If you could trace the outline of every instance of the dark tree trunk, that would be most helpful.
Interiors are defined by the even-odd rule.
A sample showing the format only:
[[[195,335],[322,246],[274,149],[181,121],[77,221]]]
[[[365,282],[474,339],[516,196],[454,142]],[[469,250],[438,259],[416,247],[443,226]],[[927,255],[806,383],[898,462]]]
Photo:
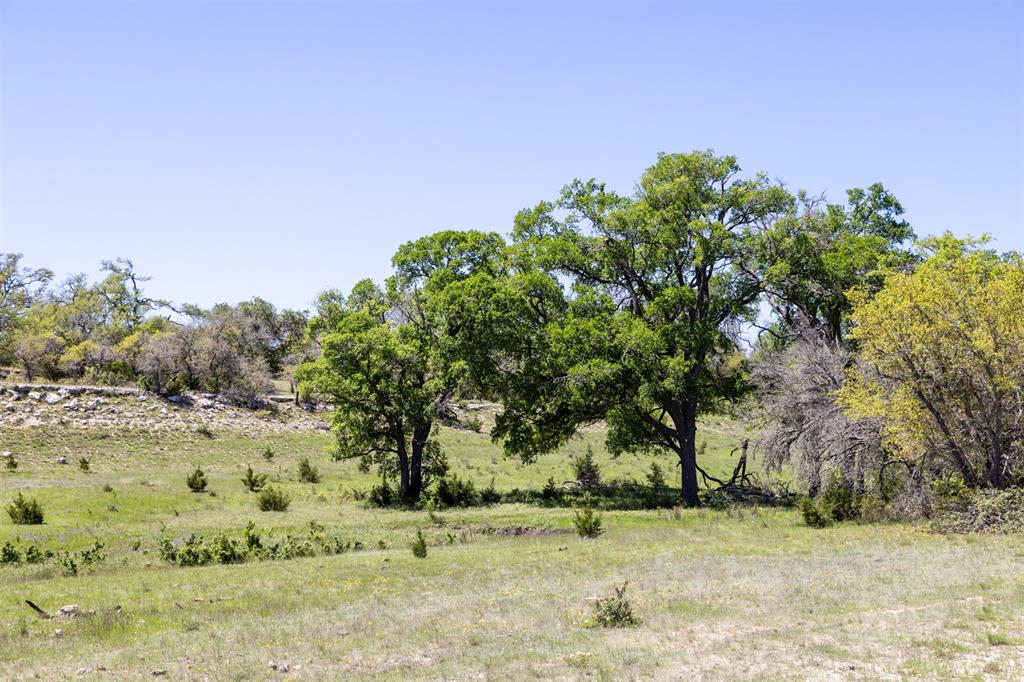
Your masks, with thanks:
[[[423,484],[423,454],[430,432],[431,424],[424,424],[414,430],[411,447],[412,451],[412,455],[410,465],[410,498],[413,500],[418,500],[422,494]]]
[[[399,477],[399,497],[404,502],[416,501],[410,498],[410,473],[409,458],[405,442],[404,434],[403,433],[398,443]]]
[[[696,405],[692,403],[683,403],[680,410],[672,416],[679,434],[680,449],[679,455],[681,474],[681,497],[684,504],[689,507],[699,506],[696,452]]]

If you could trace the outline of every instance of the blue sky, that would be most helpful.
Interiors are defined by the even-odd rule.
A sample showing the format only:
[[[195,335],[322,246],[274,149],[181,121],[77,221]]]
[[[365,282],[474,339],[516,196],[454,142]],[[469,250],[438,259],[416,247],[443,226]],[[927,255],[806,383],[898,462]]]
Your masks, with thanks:
[[[403,241],[446,227],[509,230],[515,211],[554,195],[571,178],[595,176],[626,193],[657,153],[709,148],[736,155],[745,171],[762,171],[838,201],[846,188],[882,181],[898,195],[918,233],[991,233],[1001,249],[1024,249],[1024,3],[553,4],[397,4],[190,2],[59,3],[0,1],[0,250],[24,252],[26,264],[94,274],[101,258],[128,257],[153,278],[149,290],[158,296],[205,305],[259,295],[283,306],[305,307],[318,290],[386,276],[392,252]]]

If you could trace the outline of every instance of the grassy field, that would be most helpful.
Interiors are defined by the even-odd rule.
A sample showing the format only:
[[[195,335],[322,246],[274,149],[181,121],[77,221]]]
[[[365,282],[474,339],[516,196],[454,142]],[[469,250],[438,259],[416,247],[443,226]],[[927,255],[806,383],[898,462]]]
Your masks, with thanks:
[[[77,551],[102,541],[107,560],[65,577],[54,563],[0,567],[0,677],[57,679],[75,676],[151,677],[157,670],[174,679],[260,679],[281,676],[267,662],[289,662],[288,676],[317,679],[1013,679],[1024,675],[1024,540],[1013,536],[936,536],[902,525],[840,525],[824,530],[807,529],[793,511],[776,509],[605,511],[606,534],[584,541],[571,532],[573,510],[508,504],[436,513],[369,509],[353,498],[376,482],[376,476],[325,458],[330,436],[316,430],[249,436],[240,432],[114,431],[48,427],[5,430],[0,436],[0,449],[13,451],[21,464],[15,473],[0,473],[0,501],[6,503],[19,490],[38,498],[47,513],[43,526],[16,526],[0,517],[0,543]],[[597,427],[559,452],[529,467],[505,459],[485,434],[446,430],[442,434],[452,470],[483,487],[539,489],[548,478],[569,479],[571,456],[593,446],[606,479],[643,479],[652,457],[607,457]],[[312,521],[365,547],[347,554],[188,568],[168,565],[157,556],[157,538],[223,531],[239,536],[250,519],[266,534],[303,534]],[[625,580],[640,625],[618,629],[590,628],[591,602]],[[267,474],[294,499],[285,513],[262,513],[239,481],[247,463]],[[720,474],[732,468],[731,451],[744,436],[726,420],[704,423],[709,469]],[[51,612],[69,603],[96,614],[78,619],[40,620],[23,602],[27,598]],[[189,493],[183,478],[197,464],[206,471],[214,495]],[[297,460],[308,455],[324,476],[318,485],[297,482]],[[409,542],[421,526],[430,544],[427,559],[413,558]],[[77,468],[79,457],[90,458],[90,473]],[[269,463],[260,455],[268,446],[275,454]]]

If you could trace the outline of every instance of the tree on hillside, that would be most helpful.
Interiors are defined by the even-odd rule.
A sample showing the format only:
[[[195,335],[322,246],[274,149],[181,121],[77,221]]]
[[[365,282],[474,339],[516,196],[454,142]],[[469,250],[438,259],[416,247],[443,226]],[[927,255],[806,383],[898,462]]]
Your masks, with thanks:
[[[681,466],[681,496],[688,505],[698,505],[697,417],[742,394],[745,384],[736,339],[741,321],[751,315],[751,308],[762,292],[760,284],[740,265],[748,254],[753,236],[792,207],[792,197],[784,188],[763,176],[741,180],[735,159],[700,152],[662,156],[645,172],[633,197],[618,196],[596,181],[576,181],[564,188],[558,202],[544,202],[517,215],[515,231],[518,252],[571,288],[571,301],[562,308],[556,302],[531,314],[539,324],[528,339],[512,340],[510,357],[492,361],[502,385],[504,406],[493,434],[505,440],[506,449],[528,460],[563,444],[582,425],[605,419],[609,428],[607,443],[612,453],[655,449],[671,452]],[[534,275],[522,274],[518,286],[521,294],[504,298],[529,308],[532,301],[551,301],[548,284]],[[513,327],[522,323],[523,315],[509,314]]]
[[[309,325],[322,350],[319,359],[301,365],[295,372],[302,393],[311,393],[332,404],[337,458],[360,458],[365,466],[377,465],[384,475],[397,474],[401,501],[418,501],[431,470],[443,465],[443,454],[434,436],[438,420],[450,416],[450,403],[465,380],[464,364],[454,354],[445,334],[447,310],[433,301],[446,286],[479,272],[498,272],[505,245],[497,234],[446,231],[403,245],[393,259],[394,273],[383,290],[366,280],[356,285],[347,299],[332,291],[320,297],[318,314]]]
[[[40,300],[53,277],[52,271],[44,268],[28,268],[20,265],[22,254],[18,253],[0,254],[0,362],[9,362],[12,358],[12,342],[15,329],[26,312],[36,301]]]
[[[1002,488],[1018,483],[1024,475],[1024,258],[1016,252],[1001,256],[978,247],[983,243],[946,236],[921,243],[929,257],[912,272],[891,274],[874,298],[862,297],[854,303],[852,337],[861,355],[839,397],[853,416],[881,419],[887,446],[910,464],[921,481],[945,473],[959,474],[968,486]]]

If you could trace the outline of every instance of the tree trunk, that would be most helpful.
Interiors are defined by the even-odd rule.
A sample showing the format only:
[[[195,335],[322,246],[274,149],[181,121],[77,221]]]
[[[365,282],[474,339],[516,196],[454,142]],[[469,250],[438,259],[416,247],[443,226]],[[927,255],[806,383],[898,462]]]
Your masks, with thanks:
[[[410,471],[409,460],[403,432],[398,442],[399,478],[399,496],[402,502],[416,501],[410,498]]]
[[[680,443],[681,497],[684,504],[689,507],[699,506],[696,452],[695,438],[696,434],[696,405],[691,403],[684,403],[678,413],[673,417],[679,436]]]
[[[413,433],[412,444],[412,454],[410,466],[410,497],[414,500],[418,500],[422,492],[423,484],[423,478],[422,474],[423,468],[423,453],[429,437],[431,425],[429,423],[416,428]]]

